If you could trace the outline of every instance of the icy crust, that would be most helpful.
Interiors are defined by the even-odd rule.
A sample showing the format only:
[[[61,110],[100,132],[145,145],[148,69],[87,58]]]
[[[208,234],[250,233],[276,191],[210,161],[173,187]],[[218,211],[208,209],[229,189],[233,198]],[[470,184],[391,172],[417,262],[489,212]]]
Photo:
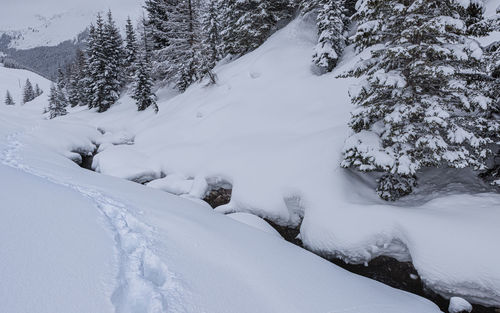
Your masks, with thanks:
[[[189,195],[192,189],[190,178],[208,181],[218,177],[231,183],[233,188],[231,203],[217,209],[223,213],[247,212],[272,221],[278,224],[296,227],[301,224],[301,238],[307,248],[322,254],[339,256],[350,262],[364,263],[379,255],[387,255],[402,260],[411,260],[427,286],[446,296],[459,296],[480,304],[500,306],[500,251],[496,248],[496,238],[500,238],[500,196],[485,188],[471,191],[473,187],[482,185],[473,172],[462,175],[463,184],[447,171],[435,177],[436,186],[421,185],[426,192],[393,204],[381,201],[374,191],[376,176],[363,175],[340,168],[345,141],[351,133],[347,125],[352,109],[347,92],[349,87],[359,81],[336,77],[365,56],[354,56],[352,47],[347,48],[336,72],[319,77],[312,74],[310,61],[315,41],[316,31],[309,21],[297,20],[275,35],[259,49],[233,62],[219,66],[216,70],[219,80],[216,86],[194,85],[184,94],[159,101],[160,112],[157,116],[151,111],[137,113],[132,100],[126,96],[107,113],[101,114],[80,110],[58,120],[67,122],[65,133],[75,122],[88,144],[105,137],[98,132],[98,128],[111,132],[132,134],[133,144],[119,145],[107,144],[94,159],[94,168],[104,174],[143,182],[152,178],[165,179],[152,183],[154,187],[197,200]],[[59,133],[48,136],[59,145],[57,152],[69,149],[68,139]],[[400,80],[387,77],[387,83],[402,84]],[[173,173],[186,178],[173,180],[167,176]],[[36,141],[43,142],[47,136],[41,131]],[[367,133],[363,141],[372,138]]]

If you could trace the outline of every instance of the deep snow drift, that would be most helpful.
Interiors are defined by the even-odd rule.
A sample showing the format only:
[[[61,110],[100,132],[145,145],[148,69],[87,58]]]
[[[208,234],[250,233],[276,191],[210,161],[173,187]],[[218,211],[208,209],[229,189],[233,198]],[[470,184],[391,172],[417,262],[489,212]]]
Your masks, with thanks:
[[[438,308],[429,301],[347,272],[318,257],[275,236],[220,214],[207,207],[153,188],[84,170],[67,158],[72,150],[92,148],[92,144],[86,136],[101,136],[97,130],[74,121],[70,124],[61,120],[42,120],[34,102],[25,106],[12,108],[0,106],[0,197],[2,201],[0,216],[0,300],[4,312],[150,312],[211,312],[216,313],[249,312],[289,312],[438,313]]]
[[[350,131],[347,126],[351,107],[347,91],[357,81],[336,77],[364,55],[355,56],[349,48],[336,72],[319,77],[313,74],[310,61],[316,31],[311,21],[298,19],[274,35],[259,49],[233,62],[217,67],[218,82],[216,86],[195,85],[182,95],[163,97],[157,117],[152,111],[137,113],[130,98],[126,97],[108,112],[100,115],[80,109],[63,119],[71,129],[73,123],[83,123],[95,126],[86,136],[101,146],[94,160],[94,168],[101,173],[141,182],[158,178],[149,185],[176,194],[203,196],[211,182],[218,181],[233,187],[231,203],[216,210],[223,213],[248,212],[269,219],[281,225],[296,226],[302,222],[300,236],[306,247],[321,254],[343,258],[348,262],[363,263],[381,255],[391,256],[402,261],[412,261],[427,286],[446,297],[461,296],[472,302],[500,306],[500,251],[494,247],[500,232],[497,222],[500,218],[500,195],[469,171],[444,170],[421,173],[420,186],[415,194],[397,203],[388,203],[379,199],[374,192],[375,177],[359,174],[340,168],[342,146]],[[95,127],[106,133],[96,136]],[[201,183],[191,193],[194,181]]]
[[[476,303],[500,306],[500,252],[496,247],[496,238],[500,238],[500,195],[470,172],[449,170],[422,172],[419,188],[414,195],[395,203],[383,202],[374,192],[375,177],[359,174],[340,168],[342,146],[350,131],[347,126],[351,107],[346,90],[357,82],[352,79],[340,79],[336,76],[350,67],[357,57],[349,48],[336,72],[319,77],[313,74],[310,62],[316,34],[312,21],[298,19],[276,34],[257,50],[233,62],[220,65],[216,70],[219,80],[216,86],[195,85],[182,95],[173,95],[167,90],[160,90],[160,113],[136,111],[132,100],[126,96],[106,113],[98,114],[81,108],[73,109],[70,115],[51,121],[40,121],[37,129],[26,138],[26,161],[64,181],[74,181],[103,191],[145,212],[142,218],[158,230],[158,256],[175,273],[181,273],[195,293],[193,302],[183,299],[180,303],[203,303],[202,308],[209,312],[233,312],[229,307],[254,312],[373,311],[379,308],[370,301],[381,296],[346,282],[351,279],[326,273],[337,268],[290,246],[280,239],[245,226],[241,222],[264,228],[260,222],[246,218],[233,221],[195,203],[208,189],[222,185],[233,187],[231,203],[215,210],[222,213],[251,213],[283,225],[301,227],[300,236],[306,247],[321,254],[339,257],[351,262],[364,263],[379,255],[391,256],[403,261],[412,261],[426,285],[445,296],[459,296]],[[93,173],[83,173],[62,156],[78,160],[79,154],[93,151],[99,145],[93,166],[100,173],[143,183],[151,180],[150,188]],[[396,307],[379,307],[382,312],[424,312],[429,309],[406,303],[403,309],[396,299]],[[32,118],[40,118],[41,103],[34,103],[21,110],[32,112],[21,125],[32,125]],[[52,152],[38,155],[31,147],[43,150],[40,145]],[[164,191],[183,196],[188,200],[174,198]],[[218,290],[213,298],[202,290]],[[353,291],[359,299],[354,301],[346,295]],[[373,299],[361,300],[367,293],[373,293]]]

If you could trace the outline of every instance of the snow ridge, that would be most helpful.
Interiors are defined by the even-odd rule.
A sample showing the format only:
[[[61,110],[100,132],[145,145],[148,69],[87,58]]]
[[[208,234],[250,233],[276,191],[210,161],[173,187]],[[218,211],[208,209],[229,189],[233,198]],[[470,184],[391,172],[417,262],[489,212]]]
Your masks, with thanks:
[[[22,144],[18,139],[24,132],[17,132],[7,136],[7,147],[0,155],[0,162],[7,166],[21,170],[27,173],[47,180],[51,182],[71,189],[94,202],[100,213],[104,216],[110,230],[114,236],[119,266],[117,281],[117,285],[111,297],[111,301],[115,307],[115,311],[119,313],[140,312],[150,313],[173,312],[186,312],[177,302],[169,300],[179,299],[183,288],[174,275],[155,253],[153,248],[154,238],[154,229],[140,221],[127,209],[126,205],[107,196],[93,189],[61,181],[55,178],[39,173],[35,170],[23,164],[18,154]]]

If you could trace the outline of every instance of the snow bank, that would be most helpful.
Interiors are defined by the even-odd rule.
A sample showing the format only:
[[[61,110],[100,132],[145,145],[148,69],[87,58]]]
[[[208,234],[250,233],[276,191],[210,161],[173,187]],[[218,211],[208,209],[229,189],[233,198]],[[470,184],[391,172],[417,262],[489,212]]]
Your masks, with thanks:
[[[260,230],[264,232],[279,238],[283,237],[268,223],[264,220],[263,219],[251,214],[245,213],[234,213],[226,215],[233,219],[237,221]]]
[[[134,145],[108,145],[94,158],[94,168],[102,173],[126,179],[145,181],[167,175],[167,179],[152,184],[171,192],[184,194],[189,188],[190,181],[169,181],[167,173],[175,173],[185,177],[199,177],[201,182],[221,179],[233,185],[231,204],[218,208],[221,213],[245,212],[274,221],[279,225],[301,226],[301,239],[310,250],[326,255],[340,257],[350,262],[363,263],[382,254],[406,261],[411,260],[427,286],[445,296],[461,296],[470,301],[488,305],[500,305],[500,251],[495,248],[495,238],[500,238],[500,229],[495,221],[500,220],[500,195],[495,194],[471,173],[456,176],[451,171],[434,171],[434,179],[427,179],[429,174],[421,175],[421,187],[414,195],[396,203],[382,202],[373,190],[377,175],[363,175],[340,168],[342,148],[350,133],[347,123],[352,108],[346,91],[356,80],[336,78],[338,74],[351,67],[356,58],[349,47],[336,72],[319,77],[312,74],[310,60],[315,41],[316,31],[310,21],[298,19],[273,36],[259,49],[231,63],[219,66],[216,70],[219,80],[216,86],[194,85],[181,95],[159,101],[160,112],[157,116],[151,110],[139,113],[128,96],[104,115],[78,110],[60,121],[90,124],[87,138],[93,138],[97,128],[110,132],[125,132],[134,136]]]
[[[2,201],[0,212],[0,301],[4,312],[164,312],[215,313],[225,312],[314,313],[349,311],[360,313],[438,313],[438,308],[427,300],[350,273],[320,258],[281,239],[240,223],[185,199],[134,183],[84,170],[44,143],[45,136],[56,138],[63,128],[53,129],[57,122],[39,120],[39,115],[20,107],[17,111],[9,110],[0,114],[0,197]],[[59,137],[59,149],[73,145],[68,137]],[[89,141],[97,130],[88,131]]]

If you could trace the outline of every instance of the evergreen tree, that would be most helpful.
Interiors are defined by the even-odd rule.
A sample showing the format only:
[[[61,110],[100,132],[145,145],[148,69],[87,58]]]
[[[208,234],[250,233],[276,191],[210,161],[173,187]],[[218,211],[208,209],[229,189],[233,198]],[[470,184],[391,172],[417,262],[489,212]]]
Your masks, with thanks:
[[[136,61],[138,51],[136,34],[130,18],[128,16],[126,23],[126,32],[125,43],[126,41],[125,48],[125,59],[124,66],[127,72],[128,76],[132,76],[135,72],[134,65]]]
[[[76,58],[71,67],[71,72],[69,76],[69,80],[66,87],[68,96],[68,100],[69,104],[73,107],[80,105],[87,105],[85,97],[86,97],[85,91],[86,67],[86,63],[84,51],[78,50],[76,56]]]
[[[337,64],[337,62],[341,55],[346,45],[347,40],[346,35],[346,18],[344,13],[346,10],[344,6],[345,4],[343,0],[320,0],[318,12],[318,25],[319,37],[313,58],[313,62],[322,69],[327,72],[331,72]]]
[[[493,100],[486,95],[482,84],[486,75],[482,51],[477,42],[467,37],[467,28],[464,21],[465,9],[452,0],[361,0],[356,18],[359,24],[355,40],[357,48],[379,47],[371,51],[371,58],[361,62],[351,75],[365,78],[357,91],[351,93],[352,101],[357,107],[352,114],[350,125],[355,134],[345,142],[343,166],[356,168],[363,171],[382,171],[387,173],[379,181],[378,193],[383,199],[394,200],[411,192],[415,184],[415,174],[420,168],[447,166],[457,168],[471,167],[477,169],[484,169],[486,159],[490,152],[487,145],[491,143],[491,139],[485,136],[483,130],[496,127],[496,122],[488,116]]]
[[[146,0],[144,9],[146,9],[148,18],[146,22],[151,31],[149,35],[152,43],[152,67],[154,78],[159,81],[168,81],[171,79],[169,71],[169,66],[171,57],[170,55],[171,49],[169,49],[172,43],[177,37],[174,22],[175,12],[179,1],[177,0]]]
[[[88,58],[86,69],[86,85],[85,92],[90,95],[89,108],[97,108],[98,112],[104,112],[119,99],[120,93],[123,83],[122,65],[123,55],[122,39],[109,11],[106,24],[100,14],[98,14],[95,26],[91,25],[89,33],[87,54]]]
[[[292,12],[290,2],[285,0],[233,0],[225,1],[221,0],[223,4],[221,12],[223,28],[221,32],[223,45],[223,54],[242,55],[259,47],[269,36],[276,27],[279,22],[290,17]]]
[[[31,101],[35,99],[35,93],[32,85],[29,79],[27,79],[24,87],[23,96],[23,103],[26,103]]]
[[[9,91],[7,90],[6,94],[5,101],[4,100],[5,105],[15,105],[15,103]]]
[[[141,54],[137,58],[135,66],[136,71],[133,84],[133,93],[132,97],[136,102],[139,111],[143,111],[149,107],[154,107],[156,113],[158,111],[158,107],[156,103],[156,96],[152,90],[154,84],[151,75],[151,51],[148,42],[149,34],[148,36],[149,29],[148,25],[143,21],[143,29],[142,42],[143,42]]]
[[[52,84],[50,91],[49,98],[49,106],[48,108],[49,118],[52,119],[56,117],[66,115],[67,113],[66,109],[67,103],[67,101],[63,91],[62,90],[59,86]]]
[[[219,9],[218,4],[219,4],[217,0],[210,0],[207,5],[206,9],[203,15],[203,27],[204,39],[205,51],[204,55],[206,55],[205,61],[206,65],[209,69],[213,69],[218,61],[221,59],[221,54],[220,50],[221,46],[220,29],[221,27],[219,19]]]
[[[37,97],[43,94],[43,89],[42,91],[38,84],[36,84],[34,90],[35,97]]]

